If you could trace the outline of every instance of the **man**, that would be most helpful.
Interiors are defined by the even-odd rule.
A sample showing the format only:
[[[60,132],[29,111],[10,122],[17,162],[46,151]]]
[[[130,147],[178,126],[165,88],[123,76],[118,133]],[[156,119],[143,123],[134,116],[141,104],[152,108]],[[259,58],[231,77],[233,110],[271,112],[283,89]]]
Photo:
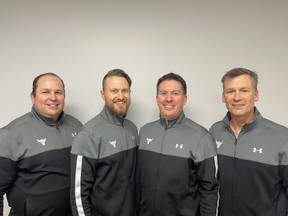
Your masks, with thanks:
[[[194,216],[198,215],[205,216],[215,216],[217,213],[217,206],[219,185],[216,178],[217,166],[216,148],[212,138],[208,131],[185,116],[183,108],[187,100],[187,89],[185,80],[179,75],[172,73],[168,73],[159,79],[157,85],[157,94],[156,99],[160,112],[160,119],[145,125],[140,129],[139,137],[140,141],[139,148],[139,166],[141,191],[140,198],[140,216]]]
[[[218,149],[219,161],[220,202],[219,211],[219,216],[270,216],[287,215],[285,207],[285,202],[280,204],[280,193],[284,191],[287,198],[288,192],[287,188],[288,182],[288,129],[262,117],[255,105],[259,98],[259,93],[257,87],[258,81],[258,77],[257,73],[243,68],[234,68],[226,73],[222,78],[223,88],[222,100],[226,105],[228,111],[223,120],[215,123],[209,130],[214,138]]]
[[[5,127],[1,129],[0,134],[0,215],[3,216],[3,196],[6,192],[9,204],[11,208],[10,212],[10,216],[65,216],[71,215],[71,209],[69,204],[70,174],[70,160],[69,155],[73,138],[77,132],[81,129],[82,124],[75,118],[64,113],[65,97],[65,91],[64,84],[61,78],[53,73],[45,73],[36,77],[33,82],[33,88],[30,96],[33,104],[31,112],[24,115],[13,121]]]
[[[103,110],[97,116],[93,118],[84,125],[82,131],[78,134],[73,142],[71,153],[72,154],[71,167],[72,172],[71,199],[72,212],[74,216],[92,216],[96,215],[107,216],[132,216],[136,215],[135,208],[135,185],[134,180],[135,176],[136,158],[138,139],[138,132],[136,126],[130,121],[125,119],[130,103],[130,95],[131,79],[123,70],[115,69],[108,72],[103,78],[101,95],[105,103]]]

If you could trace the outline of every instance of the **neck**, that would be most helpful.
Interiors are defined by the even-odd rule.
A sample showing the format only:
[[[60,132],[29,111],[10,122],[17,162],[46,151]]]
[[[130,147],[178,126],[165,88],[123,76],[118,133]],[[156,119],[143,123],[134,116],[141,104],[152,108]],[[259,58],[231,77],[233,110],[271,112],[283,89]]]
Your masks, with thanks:
[[[253,121],[254,116],[254,112],[253,115],[252,115],[248,117],[242,117],[232,116],[231,115],[230,126],[234,133],[238,133],[239,134],[244,125],[245,125]]]

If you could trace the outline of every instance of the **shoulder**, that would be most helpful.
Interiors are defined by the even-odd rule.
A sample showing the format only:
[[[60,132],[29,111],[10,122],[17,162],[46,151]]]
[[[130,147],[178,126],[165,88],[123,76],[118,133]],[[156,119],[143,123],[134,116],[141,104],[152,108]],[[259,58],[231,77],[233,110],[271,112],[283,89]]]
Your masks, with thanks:
[[[20,127],[24,127],[22,126],[25,125],[29,123],[33,118],[34,117],[30,111],[29,113],[27,113],[15,119],[9,123],[9,124],[2,128],[2,129],[7,130],[14,130]]]
[[[82,125],[82,124],[80,120],[73,116],[68,114],[65,114],[65,118],[64,121],[66,122],[75,124],[83,126]]]
[[[283,125],[277,123],[271,120],[264,118],[260,121],[262,127],[272,131],[274,131],[274,133],[278,133],[277,132],[287,136],[288,138],[288,128]]]
[[[224,125],[223,121],[218,121],[213,124],[212,125],[209,129],[210,132],[212,132],[219,129],[220,128],[221,128],[225,127],[225,123]]]
[[[161,125],[159,120],[157,120],[147,123],[140,128],[140,131],[151,130],[151,129],[153,130],[160,127],[164,128],[163,127],[162,125]]]
[[[198,133],[204,136],[209,133],[207,129],[203,126],[197,123],[189,118],[186,118],[185,122],[184,120],[184,125],[193,131],[193,132]]]

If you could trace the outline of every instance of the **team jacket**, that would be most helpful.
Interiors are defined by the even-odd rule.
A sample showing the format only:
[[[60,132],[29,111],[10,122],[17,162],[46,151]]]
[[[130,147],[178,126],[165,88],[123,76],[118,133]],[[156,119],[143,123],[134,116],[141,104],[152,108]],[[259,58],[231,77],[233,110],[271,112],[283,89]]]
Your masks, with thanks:
[[[78,134],[73,142],[73,146],[71,152],[71,168],[72,172],[71,195],[71,203],[73,214],[75,216],[133,216],[136,214],[135,209],[135,176],[136,158],[138,139],[138,132],[136,126],[130,121],[124,118],[116,116],[104,107],[101,113],[86,123],[83,127],[82,131]]]
[[[69,156],[73,138],[77,132],[81,129],[82,124],[75,118],[69,115],[62,113],[59,121],[56,125],[51,119],[40,116],[32,107],[32,111],[13,121],[5,127],[0,130],[0,215],[3,216],[3,195],[6,193],[11,210],[9,215],[18,216],[61,216],[66,216],[72,213],[69,203],[70,173],[70,160]]]
[[[219,167],[220,197],[219,216],[280,216],[287,215],[285,207],[286,198],[284,201],[284,206],[279,205],[279,200],[280,191],[284,191],[286,197],[288,196],[288,192],[287,188],[288,182],[288,129],[283,126],[277,124],[262,117],[258,110],[255,107],[255,116],[253,122],[244,125],[237,139],[229,126],[230,116],[229,112],[223,120],[215,123],[210,129],[210,131],[215,140],[218,149]],[[276,205],[280,208],[278,213],[276,213]]]
[[[216,178],[217,166],[216,148],[212,138],[208,131],[191,120],[185,117],[183,111],[177,119],[171,120],[166,124],[165,120],[161,119],[143,126],[140,130],[139,137],[140,141],[139,150],[139,169],[141,194],[140,195],[140,216],[193,216],[197,215],[206,216],[213,216],[217,215],[217,206],[219,185]]]

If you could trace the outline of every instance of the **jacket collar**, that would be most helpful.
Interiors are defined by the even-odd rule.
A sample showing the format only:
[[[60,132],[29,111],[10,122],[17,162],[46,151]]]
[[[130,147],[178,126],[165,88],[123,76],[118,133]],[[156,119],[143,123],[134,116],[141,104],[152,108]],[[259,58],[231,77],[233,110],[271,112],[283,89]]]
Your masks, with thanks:
[[[180,124],[186,119],[186,117],[183,111],[178,115],[179,116],[174,119],[166,121],[165,119],[160,117],[160,122],[162,125],[162,126],[166,128],[166,129],[171,128]]]
[[[122,117],[118,116],[110,110],[105,106],[104,107],[100,113],[100,116],[109,122],[109,123],[113,124],[120,125],[122,126],[124,122],[125,118],[125,116]]]
[[[62,123],[63,120],[65,115],[64,111],[62,111],[57,120],[58,121],[54,121],[53,118],[45,117],[39,114],[36,110],[34,106],[33,105],[31,111],[34,116],[40,121],[49,126],[56,126]]]
[[[253,120],[249,123],[245,124],[242,129],[250,128],[252,127],[263,118],[261,114],[257,108],[255,106],[254,108],[254,116]],[[226,116],[223,118],[223,122],[230,127],[230,124],[231,116],[230,112],[227,112]]]

